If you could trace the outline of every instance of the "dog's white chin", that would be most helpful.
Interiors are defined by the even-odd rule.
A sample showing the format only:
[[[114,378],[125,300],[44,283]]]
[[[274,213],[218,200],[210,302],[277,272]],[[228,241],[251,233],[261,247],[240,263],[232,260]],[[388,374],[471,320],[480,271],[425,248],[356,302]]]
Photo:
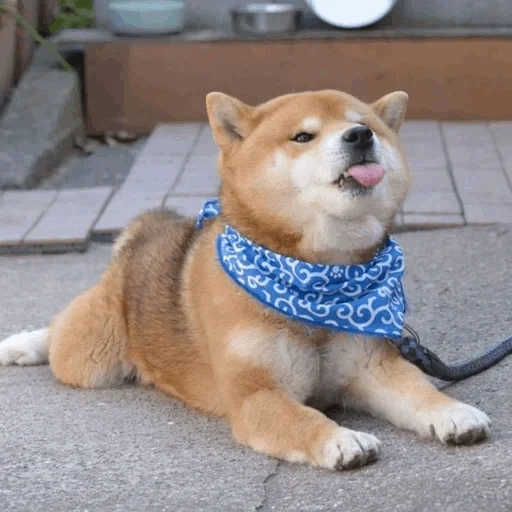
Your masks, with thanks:
[[[303,243],[310,249],[319,254],[332,255],[336,259],[336,255],[340,255],[341,260],[334,259],[329,263],[342,263],[346,256],[373,247],[380,242],[385,234],[385,227],[383,223],[373,215],[366,215],[353,220],[341,220],[332,216],[318,216],[315,221],[308,225],[304,232]]]
[[[315,186],[302,192],[299,199],[303,209],[316,217],[318,215],[324,215],[338,219],[340,221],[356,221],[368,215],[374,215],[378,217],[379,213],[383,213],[387,209],[385,193],[385,184],[380,184],[371,190],[366,194],[355,194],[349,189],[345,189],[335,184],[331,183],[327,185]]]
[[[304,223],[304,243],[311,249],[318,253],[333,254],[352,253],[373,247],[382,240],[386,231],[386,219],[390,216],[389,210],[391,206],[385,195],[385,184],[380,184],[367,195],[355,195],[332,184],[321,186],[312,187],[307,191],[303,191],[300,197],[301,208],[302,212],[308,212],[308,219]]]

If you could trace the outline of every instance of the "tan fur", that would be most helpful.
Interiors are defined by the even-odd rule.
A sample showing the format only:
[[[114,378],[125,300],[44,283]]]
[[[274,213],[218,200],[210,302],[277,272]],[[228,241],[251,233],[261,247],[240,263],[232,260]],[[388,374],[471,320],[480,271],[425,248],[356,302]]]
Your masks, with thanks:
[[[208,96],[207,105],[214,136],[221,149],[219,160],[223,214],[196,231],[193,219],[182,219],[169,212],[149,212],[132,222],[117,241],[111,264],[97,285],[78,297],[52,322],[49,335],[51,368],[58,379],[73,386],[96,387],[118,384],[128,379],[150,384],[201,411],[227,418],[238,441],[270,456],[332,469],[358,467],[377,458],[380,444],[374,436],[340,427],[318,410],[332,405],[349,403],[426,437],[433,436],[444,442],[470,443],[487,436],[488,420],[484,414],[439,392],[419,370],[400,357],[392,346],[381,340],[308,328],[266,309],[230,280],[216,261],[214,240],[228,222],[252,240],[275,251],[307,261],[346,264],[368,261],[379,247],[410,186],[410,174],[396,133],[404,117],[407,95],[400,92],[390,94],[371,106],[335,90],[284,96],[254,108],[217,92]],[[386,177],[369,196],[351,198],[333,184],[345,155],[336,153],[336,144],[343,131],[359,123],[366,123],[377,136]],[[296,131],[317,128],[316,138],[305,146],[289,141]]]

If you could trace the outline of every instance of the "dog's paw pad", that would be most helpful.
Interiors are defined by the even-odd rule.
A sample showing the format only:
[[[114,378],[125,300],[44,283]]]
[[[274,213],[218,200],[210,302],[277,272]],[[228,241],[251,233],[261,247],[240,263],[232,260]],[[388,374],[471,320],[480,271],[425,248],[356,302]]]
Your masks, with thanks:
[[[362,467],[378,459],[380,452],[380,441],[373,435],[355,431],[339,427],[331,438],[327,440],[323,448],[320,465],[329,469],[342,470],[348,470]]]
[[[443,444],[464,445],[470,445],[485,440],[488,436],[491,422],[487,415],[481,411],[469,405],[461,403],[455,403],[433,412],[430,425],[430,431],[431,437],[440,440]]]

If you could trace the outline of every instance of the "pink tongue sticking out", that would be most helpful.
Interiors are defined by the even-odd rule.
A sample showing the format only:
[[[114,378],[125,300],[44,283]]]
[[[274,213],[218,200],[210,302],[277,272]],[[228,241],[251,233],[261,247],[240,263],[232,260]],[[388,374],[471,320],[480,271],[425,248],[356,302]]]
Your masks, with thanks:
[[[357,165],[350,167],[347,171],[348,175],[352,177],[362,185],[366,187],[372,187],[377,185],[382,179],[384,175],[384,168],[380,165],[373,163],[364,163],[366,164]]]

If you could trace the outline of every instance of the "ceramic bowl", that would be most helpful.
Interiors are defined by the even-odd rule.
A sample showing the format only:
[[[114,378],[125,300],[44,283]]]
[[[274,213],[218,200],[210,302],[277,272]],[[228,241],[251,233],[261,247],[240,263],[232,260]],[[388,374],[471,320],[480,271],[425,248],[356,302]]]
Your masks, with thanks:
[[[148,35],[160,35],[180,32],[183,28],[184,24],[184,2],[173,0],[115,0],[110,2],[108,7],[109,17],[109,26],[112,32],[119,35],[137,36]]]

